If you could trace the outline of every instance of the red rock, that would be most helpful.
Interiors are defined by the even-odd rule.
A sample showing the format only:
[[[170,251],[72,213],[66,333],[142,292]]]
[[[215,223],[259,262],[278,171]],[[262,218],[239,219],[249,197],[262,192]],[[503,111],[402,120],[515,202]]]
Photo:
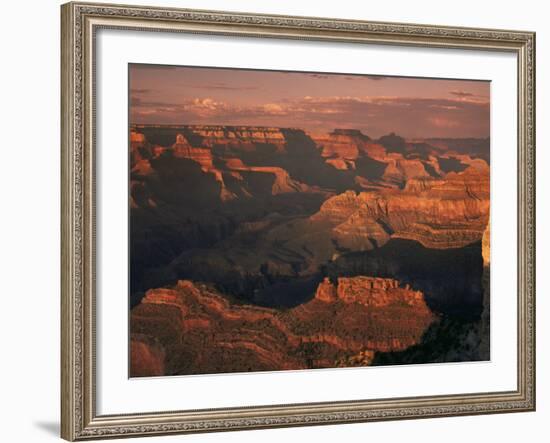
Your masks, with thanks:
[[[280,167],[266,166],[246,166],[240,159],[234,158],[226,159],[226,167],[235,172],[251,172],[256,173],[269,174],[274,176],[274,181],[272,187],[272,195],[284,194],[285,193],[304,192],[308,190],[308,186],[292,179],[286,170]]]
[[[200,148],[196,148],[191,146],[182,134],[177,134],[176,143],[172,147],[173,152],[175,157],[187,158],[199,163],[202,167],[205,172],[213,167],[213,159],[212,154],[210,149]]]
[[[383,161],[386,157],[386,150],[381,144],[370,141],[366,141],[360,148],[361,151],[366,154],[371,158],[377,160]]]
[[[351,170],[355,169],[355,165],[353,161],[349,160],[345,160],[341,158],[330,158],[325,161],[325,162],[330,165],[339,170]]]
[[[378,155],[382,152],[386,152],[381,145],[370,143],[370,139],[358,130],[335,129],[334,131],[326,135],[312,137],[316,143],[321,149],[321,155],[326,158],[332,159],[351,160],[357,159],[361,153],[365,153],[369,154],[372,150],[373,154]],[[329,163],[335,166],[343,166],[341,163]],[[342,169],[342,167],[337,168]]]
[[[340,366],[344,360],[347,365],[363,365],[371,363],[373,352],[399,351],[418,343],[427,327],[438,319],[425,304],[422,293],[400,285],[397,280],[361,276],[339,278],[336,286],[327,279],[320,283],[314,299],[297,307],[283,311],[244,304],[234,301],[205,285],[182,280],[174,287],[149,290],[142,302],[131,311],[131,330],[133,339],[131,376],[158,375],[161,369],[166,373],[181,374],[274,370]],[[366,357],[348,361],[348,357],[362,354]],[[304,354],[304,347],[310,350]]]
[[[130,133],[130,162],[132,169],[138,163],[144,160],[149,160],[153,156],[150,144],[147,141],[143,133],[132,131]]]
[[[145,135],[141,133],[135,131],[131,131],[130,134],[130,141],[133,143],[145,143]]]
[[[332,302],[336,301],[338,297],[337,294],[336,288],[330,281],[326,276],[321,284],[320,283],[317,289],[315,297],[316,299],[327,302]]]
[[[416,159],[405,159],[401,154],[393,153],[388,155],[384,160],[389,163],[383,175],[383,180],[392,183],[403,183],[412,178],[425,177],[430,177],[430,175],[421,161]]]
[[[147,337],[140,334],[132,334],[130,344],[130,364],[132,376],[136,377],[145,376],[157,376],[165,374],[164,360],[165,356],[164,350]]]
[[[488,222],[482,238],[482,253],[484,265],[486,267],[490,265],[490,222]]]
[[[221,126],[209,125],[192,125],[187,127],[194,133],[202,137],[202,145],[210,147],[217,146],[225,146],[239,148],[243,150],[254,149],[255,143],[275,145],[278,151],[284,151],[286,141],[285,137],[280,128],[268,127]]]
[[[398,281],[394,279],[373,277],[358,276],[349,278],[345,277],[339,277],[336,285],[334,285],[326,278],[319,286],[316,294],[316,298],[323,301],[332,302],[339,299],[347,303],[358,303],[367,306],[383,307],[398,303],[403,303],[413,306],[418,306],[422,308],[426,308],[423,295],[420,291],[412,291],[409,286],[401,288]]]
[[[359,210],[350,215],[344,222],[339,224],[331,230],[333,238],[337,240],[339,246],[352,250],[360,251],[361,250],[370,250],[376,247],[384,244],[390,239],[390,235],[380,223],[361,208]]]
[[[480,240],[487,225],[489,214],[489,170],[485,162],[481,161],[459,173],[449,173],[444,178],[436,179],[429,177],[414,178],[407,181],[404,189],[381,189],[357,194],[353,191],[348,191],[328,199],[322,205],[319,212],[310,217],[311,222],[332,225],[331,236],[341,245],[353,250],[368,248],[365,243],[358,242],[358,238],[375,239],[379,247],[392,238],[404,238],[418,241],[428,248],[450,248],[461,247]]]

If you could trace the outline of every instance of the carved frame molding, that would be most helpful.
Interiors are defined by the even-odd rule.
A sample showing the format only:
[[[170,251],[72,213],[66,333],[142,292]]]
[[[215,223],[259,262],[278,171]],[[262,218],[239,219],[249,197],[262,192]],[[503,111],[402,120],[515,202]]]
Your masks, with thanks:
[[[62,273],[61,330],[61,435],[71,441],[101,438],[297,426],[526,411],[535,410],[535,34],[531,32],[482,29],[301,17],[84,3],[75,2],[62,5],[61,71],[62,79],[61,122],[62,155],[61,200]],[[94,128],[95,107],[94,44],[95,31],[101,28],[107,28],[161,32],[179,32],[242,36],[472,49],[514,52],[518,59],[518,368],[518,387],[516,391],[472,394],[252,407],[102,416],[95,415],[95,213]]]

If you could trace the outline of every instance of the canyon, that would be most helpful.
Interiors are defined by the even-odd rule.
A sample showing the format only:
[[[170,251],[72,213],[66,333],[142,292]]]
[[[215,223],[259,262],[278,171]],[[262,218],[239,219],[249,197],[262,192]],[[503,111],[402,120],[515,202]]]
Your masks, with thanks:
[[[191,125],[132,125],[129,132],[130,194],[130,247],[131,371],[134,376],[290,369],[435,361],[483,360],[488,358],[488,300],[490,177],[489,139],[405,139],[393,133],[374,139],[356,129],[336,129],[326,134],[310,134],[298,128]],[[453,343],[444,353],[436,343]]]
[[[339,362],[352,362],[346,365],[368,365],[369,359],[357,359],[356,355],[373,356],[377,352],[400,351],[418,343],[427,327],[438,320],[425,303],[421,293],[401,286],[398,281],[365,277],[339,279],[334,284],[327,280],[320,284],[314,299],[290,310],[280,310],[243,304],[220,293],[207,285],[180,279],[174,287],[148,290],[139,306],[131,311],[131,376],[150,375],[197,374],[295,369],[310,369],[339,366]]]

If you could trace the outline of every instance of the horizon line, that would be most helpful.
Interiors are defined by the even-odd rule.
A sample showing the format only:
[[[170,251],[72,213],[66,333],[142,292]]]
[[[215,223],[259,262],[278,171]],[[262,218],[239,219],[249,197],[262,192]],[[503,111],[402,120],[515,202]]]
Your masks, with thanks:
[[[329,134],[338,131],[356,131],[365,136],[371,137],[361,129],[355,128],[334,128],[330,131],[325,131],[321,132],[317,131],[313,131],[298,127],[274,126],[245,125],[209,124],[195,124],[197,123],[187,124],[161,123],[129,123],[130,130],[133,127],[147,127],[170,128],[198,127],[205,128],[211,127],[236,128],[271,130],[275,129],[282,130],[298,130],[308,134],[320,134],[318,133]],[[407,140],[449,139],[461,140],[470,139],[474,139],[478,140],[483,139],[490,139],[490,135],[484,136],[447,137],[436,136],[418,137],[400,136],[398,132],[393,131],[373,139],[375,140],[388,135],[395,135]]]

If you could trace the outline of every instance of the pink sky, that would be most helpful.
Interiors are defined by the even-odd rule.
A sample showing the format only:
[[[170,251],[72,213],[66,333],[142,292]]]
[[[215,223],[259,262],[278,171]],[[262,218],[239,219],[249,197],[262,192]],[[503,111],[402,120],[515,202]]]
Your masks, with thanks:
[[[359,75],[185,67],[132,64],[130,68],[130,122],[145,124],[202,124],[298,127],[313,133],[331,132],[334,128],[358,128],[373,138],[392,132],[410,138],[435,137],[488,137],[490,130],[490,83],[485,81],[433,79]]]

